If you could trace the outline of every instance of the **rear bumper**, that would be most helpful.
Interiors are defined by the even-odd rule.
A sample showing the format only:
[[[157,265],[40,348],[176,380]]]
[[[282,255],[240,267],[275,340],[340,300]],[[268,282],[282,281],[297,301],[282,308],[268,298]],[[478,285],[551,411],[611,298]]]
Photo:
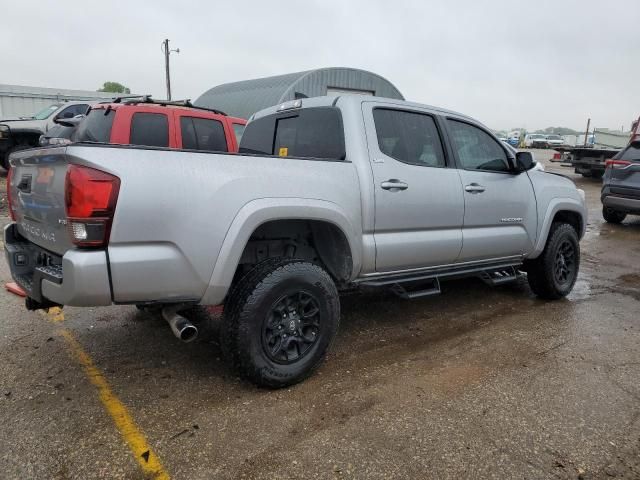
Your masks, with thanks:
[[[601,199],[604,206],[620,212],[635,214],[640,214],[640,199],[636,199],[612,195],[604,195]]]
[[[13,223],[4,228],[5,256],[14,279],[27,293],[29,297],[40,303],[53,302],[61,305],[78,306],[96,306],[111,305],[112,299],[106,251],[70,250],[61,257],[46,251],[19,236]]]

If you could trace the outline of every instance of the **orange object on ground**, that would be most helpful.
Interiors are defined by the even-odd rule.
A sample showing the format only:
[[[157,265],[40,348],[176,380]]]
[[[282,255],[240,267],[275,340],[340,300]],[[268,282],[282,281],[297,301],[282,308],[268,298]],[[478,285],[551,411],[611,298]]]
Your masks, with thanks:
[[[26,297],[26,293],[18,284],[14,282],[10,282],[5,284],[5,289],[9,291],[10,292],[22,297]]]
[[[207,306],[206,308],[209,313],[213,315],[218,316],[222,315],[223,311],[223,305],[216,305],[214,306]]]

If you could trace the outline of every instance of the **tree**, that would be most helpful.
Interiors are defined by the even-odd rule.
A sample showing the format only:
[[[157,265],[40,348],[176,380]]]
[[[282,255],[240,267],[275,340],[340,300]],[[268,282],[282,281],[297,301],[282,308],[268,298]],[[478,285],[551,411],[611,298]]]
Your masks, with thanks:
[[[100,92],[111,92],[116,93],[131,94],[130,89],[121,84],[117,82],[108,81],[104,83],[102,88],[97,90]]]

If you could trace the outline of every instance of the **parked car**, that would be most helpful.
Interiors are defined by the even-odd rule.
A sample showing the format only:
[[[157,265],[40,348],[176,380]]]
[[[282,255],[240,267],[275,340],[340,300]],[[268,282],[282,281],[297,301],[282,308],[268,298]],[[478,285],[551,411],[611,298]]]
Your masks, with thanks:
[[[8,156],[11,152],[28,148],[39,146],[40,137],[45,134],[56,125],[56,121],[60,119],[69,119],[81,114],[85,114],[91,105],[95,104],[95,102],[80,101],[71,101],[67,102],[61,102],[52,104],[34,115],[33,117],[10,120],[0,120],[0,165],[6,169],[8,166]]]
[[[559,135],[551,134],[553,135],[546,135],[546,142],[548,147],[551,148],[560,147],[564,145],[565,143],[563,138]]]
[[[246,120],[228,116],[219,110],[196,107],[187,101],[173,102],[152,99],[145,96],[98,104],[92,107],[85,118],[78,126],[71,139],[75,142],[96,142],[127,145],[134,145],[206,151],[237,152],[239,140],[246,125]]]
[[[601,199],[603,206],[603,218],[610,223],[621,223],[628,214],[640,215],[640,141],[634,141],[611,159],[606,161],[601,194]]]
[[[405,299],[440,293],[440,281],[474,275],[495,286],[515,279],[525,270],[533,292],[543,299],[558,299],[571,292],[580,266],[580,239],[587,223],[584,194],[569,178],[534,170],[531,152],[512,153],[482,124],[460,113],[398,100],[349,95],[296,100],[255,113],[243,134],[239,154],[217,153],[89,143],[17,152],[11,155],[7,201],[13,222],[4,231],[6,257],[15,281],[27,292],[26,308],[39,309],[57,305],[93,306],[129,303],[159,309],[177,337],[187,342],[197,336],[197,328],[180,312],[191,306],[225,304],[220,339],[225,356],[240,375],[262,386],[281,387],[301,381],[318,367],[337,333],[340,314],[339,292],[363,286],[389,288]],[[92,109],[85,124],[94,141],[109,139],[101,125],[111,125],[113,115],[140,114],[139,106]],[[177,120],[194,113],[169,108]],[[161,136],[144,130],[149,139]]]
[[[539,134],[526,134],[524,141],[524,146],[527,148],[547,148],[548,145],[547,140],[545,135]]]

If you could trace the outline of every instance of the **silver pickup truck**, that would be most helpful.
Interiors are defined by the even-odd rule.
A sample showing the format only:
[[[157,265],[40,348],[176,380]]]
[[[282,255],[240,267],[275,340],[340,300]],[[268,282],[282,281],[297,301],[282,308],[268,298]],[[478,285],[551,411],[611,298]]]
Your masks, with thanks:
[[[88,306],[132,304],[160,311],[180,339],[193,340],[198,330],[181,312],[191,306],[224,304],[221,341],[225,355],[241,375],[262,386],[281,387],[303,380],[321,363],[338,329],[340,312],[339,291],[361,286],[390,288],[402,297],[411,298],[439,293],[441,280],[475,275],[494,285],[513,280],[526,273],[533,292],[544,299],[557,299],[570,293],[579,270],[579,242],[587,225],[584,193],[565,177],[536,170],[530,153],[510,153],[486,127],[465,115],[409,102],[357,96],[297,100],[259,112],[251,119],[242,138],[239,154],[215,153],[86,143],[16,152],[10,157],[9,204],[14,222],[5,228],[5,251],[14,278],[28,293],[27,308],[36,309],[57,305]],[[107,116],[91,128],[110,128]]]

